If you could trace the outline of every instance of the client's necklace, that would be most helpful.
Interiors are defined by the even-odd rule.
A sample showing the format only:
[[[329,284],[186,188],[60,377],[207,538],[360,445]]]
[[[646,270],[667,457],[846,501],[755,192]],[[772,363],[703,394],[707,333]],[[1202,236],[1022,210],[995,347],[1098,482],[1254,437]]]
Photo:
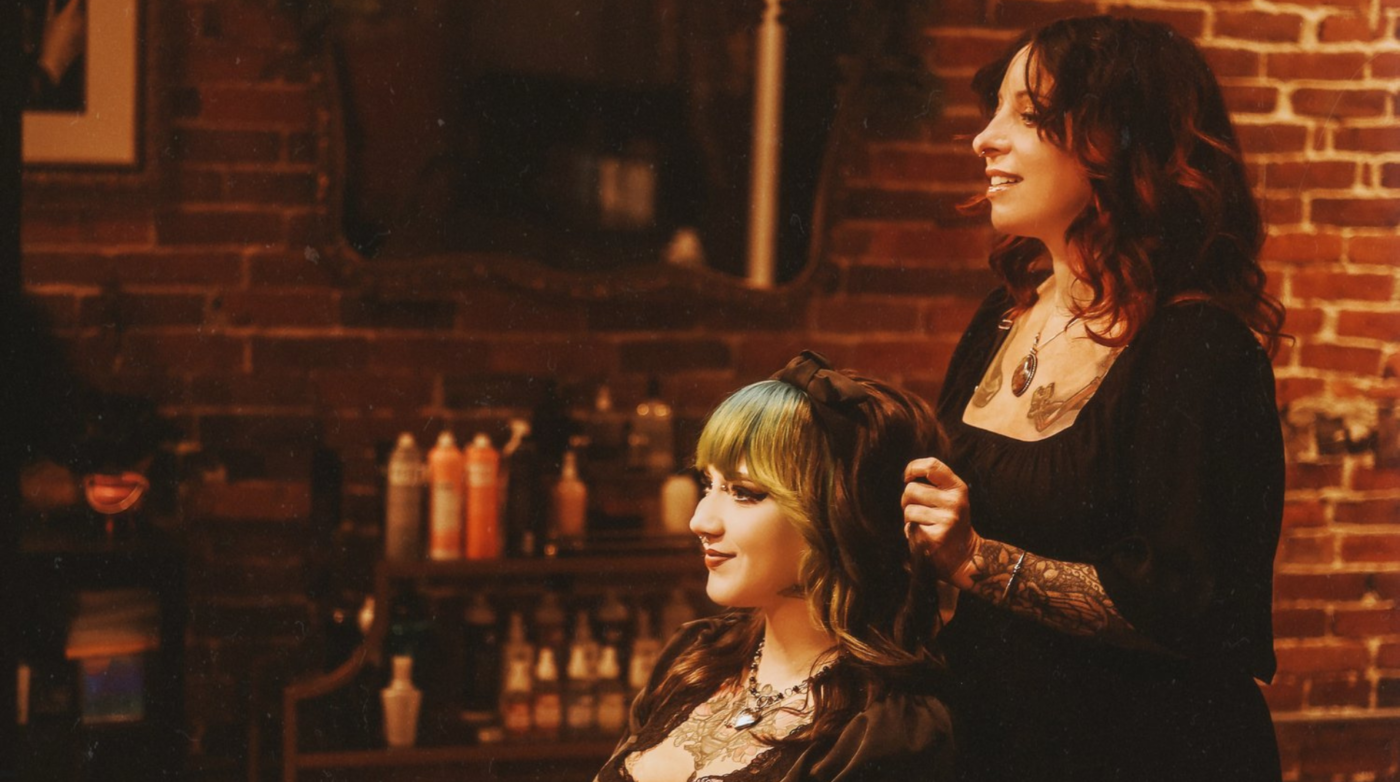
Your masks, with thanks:
[[[1043,347],[1040,342],[1043,331],[1043,329],[1035,334],[1031,348],[1013,371],[1011,389],[1014,396],[1018,397],[1022,395],[1029,389],[1038,368],[1038,350]],[[1080,319],[1076,316],[1071,318],[1060,332],[1055,334],[1044,342],[1046,346],[1067,332],[1072,325]]]
[[[729,724],[730,728],[736,731],[748,730],[758,723],[779,704],[794,695],[807,693],[814,681],[830,670],[832,664],[828,663],[804,680],[782,691],[763,695],[758,690],[757,673],[765,642],[760,640],[751,665],[747,683],[746,704]]]

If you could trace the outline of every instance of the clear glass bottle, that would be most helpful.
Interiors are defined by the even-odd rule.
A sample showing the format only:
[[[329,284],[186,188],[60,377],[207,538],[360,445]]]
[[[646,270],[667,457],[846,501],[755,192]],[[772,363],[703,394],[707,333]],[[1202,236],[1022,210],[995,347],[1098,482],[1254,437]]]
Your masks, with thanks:
[[[631,418],[628,441],[629,449],[628,467],[652,473],[669,473],[675,469],[673,411],[669,404],[660,398],[660,380],[653,376],[648,382],[647,397],[637,405]]]
[[[570,654],[566,672],[568,680],[565,692],[565,727],[568,735],[575,738],[590,736],[594,731],[597,719],[596,676],[598,649],[587,629],[586,615],[580,613],[579,618],[582,631],[576,629],[574,640],[570,647]]]
[[[532,734],[540,739],[557,740],[560,736],[563,719],[563,711],[558,669],[553,649],[548,646],[542,646],[539,650],[533,678],[534,682],[532,697]]]
[[[627,702],[625,689],[620,679],[621,666],[618,657],[618,649],[612,645],[604,645],[600,654],[597,676],[596,692],[597,712],[596,720],[598,732],[609,738],[619,735],[626,723],[627,711]]]
[[[533,727],[533,684],[530,658],[524,659],[508,659],[502,690],[500,708],[502,725],[506,738],[512,740],[525,740],[531,735]]]
[[[559,545],[566,547],[574,547],[581,543],[586,534],[588,495],[587,487],[579,477],[576,453],[571,450],[565,453],[560,477],[554,488],[554,521],[553,526]]]
[[[627,688],[630,695],[634,696],[646,688],[662,648],[662,643],[652,634],[650,613],[641,609],[637,614],[637,632],[633,639],[628,666]]]

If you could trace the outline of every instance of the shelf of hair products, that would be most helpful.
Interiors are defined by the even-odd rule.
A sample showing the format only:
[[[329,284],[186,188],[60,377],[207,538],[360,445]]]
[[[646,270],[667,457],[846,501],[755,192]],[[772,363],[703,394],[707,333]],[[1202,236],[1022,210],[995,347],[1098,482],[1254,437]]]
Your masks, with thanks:
[[[704,573],[687,526],[700,496],[693,470],[677,470],[673,413],[652,380],[646,397],[628,412],[614,410],[608,386],[598,386],[590,409],[570,415],[551,398],[537,407],[531,420],[511,420],[508,436],[494,440],[488,433],[440,431],[430,444],[405,431],[385,459],[383,548],[372,591],[346,625],[333,671],[289,686],[284,697],[284,778],[315,768],[491,762],[511,758],[598,764],[623,732],[632,696],[645,686],[664,641],[677,627],[714,608],[703,596]]]

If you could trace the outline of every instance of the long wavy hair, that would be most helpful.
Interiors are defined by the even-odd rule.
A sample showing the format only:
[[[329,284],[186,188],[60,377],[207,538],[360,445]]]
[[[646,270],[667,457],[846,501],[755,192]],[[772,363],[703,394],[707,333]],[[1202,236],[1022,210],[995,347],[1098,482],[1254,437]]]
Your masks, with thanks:
[[[1265,275],[1257,259],[1266,234],[1258,206],[1250,189],[1239,144],[1216,79],[1195,44],[1166,25],[1142,20],[1096,16],[1060,20],[1025,34],[974,76],[973,87],[987,113],[995,111],[1000,84],[1016,54],[1027,47],[1026,82],[1040,134],[1075,157],[1086,170],[1092,189],[1092,201],[1068,228],[1066,238],[1083,260],[1080,278],[1094,293],[1079,315],[1108,324],[1090,336],[1103,345],[1126,345],[1159,307],[1179,298],[1204,298],[1235,314],[1254,331],[1271,355],[1277,348],[1284,319],[1283,305],[1265,291]],[[1043,272],[1043,243],[1026,237],[1005,236],[997,241],[990,259],[1021,311],[1033,304]],[[981,195],[967,204],[974,207],[986,199]]]
[[[813,741],[836,736],[869,697],[897,683],[907,687],[929,679],[939,667],[928,647],[940,624],[937,591],[904,539],[902,509],[903,469],[912,458],[945,452],[943,435],[932,410],[922,399],[882,382],[846,373],[860,382],[871,395],[854,409],[855,435],[848,441],[830,436],[813,415],[811,401],[802,390],[778,380],[761,381],[736,391],[710,415],[697,445],[696,464],[733,478],[743,461],[750,479],[768,493],[808,545],[800,566],[800,585],[814,621],[836,639],[836,664],[813,685],[813,722],[783,740],[764,736],[769,743]],[[732,619],[716,637],[679,656],[642,705],[647,715],[661,709],[689,710],[725,686],[740,687],[764,628],[758,612],[735,609]]]

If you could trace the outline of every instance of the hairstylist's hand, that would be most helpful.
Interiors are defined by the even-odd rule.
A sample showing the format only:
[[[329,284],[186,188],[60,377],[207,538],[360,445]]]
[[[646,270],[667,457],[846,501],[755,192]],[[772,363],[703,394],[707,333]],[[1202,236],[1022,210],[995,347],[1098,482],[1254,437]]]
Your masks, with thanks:
[[[967,485],[943,461],[928,457],[911,461],[905,468],[904,477],[906,484],[902,497],[906,536],[915,555],[923,555],[932,565],[939,579],[961,589],[972,587],[972,556],[982,540],[971,526]]]

